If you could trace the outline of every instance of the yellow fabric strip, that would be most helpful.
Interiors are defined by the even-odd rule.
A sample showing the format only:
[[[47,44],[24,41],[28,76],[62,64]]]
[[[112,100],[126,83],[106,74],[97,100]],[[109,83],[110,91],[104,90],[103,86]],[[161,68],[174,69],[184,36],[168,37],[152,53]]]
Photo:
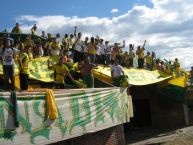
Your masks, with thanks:
[[[57,119],[58,117],[58,111],[57,106],[55,101],[55,97],[53,92],[54,91],[50,89],[46,89],[46,94],[47,108],[47,118],[53,120]]]

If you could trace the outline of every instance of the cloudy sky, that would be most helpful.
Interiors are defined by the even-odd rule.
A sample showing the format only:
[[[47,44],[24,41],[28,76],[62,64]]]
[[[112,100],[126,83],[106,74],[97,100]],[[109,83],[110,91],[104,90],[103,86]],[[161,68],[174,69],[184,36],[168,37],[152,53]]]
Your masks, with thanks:
[[[97,35],[111,42],[122,42],[122,40],[126,40],[127,47],[131,43],[136,45],[142,45],[145,39],[147,40],[146,51],[155,51],[159,57],[173,60],[173,59],[177,57],[184,68],[189,69],[193,64],[193,5],[192,0],[99,0],[95,1],[85,0],[72,0],[68,1],[60,0],[20,0],[16,1],[4,0],[1,4],[6,6],[1,8],[0,21],[1,19],[0,27],[2,30],[6,27],[9,31],[14,26],[15,22],[19,22],[21,24],[23,32],[29,33],[32,26],[35,22],[37,24],[39,33],[43,30],[54,34],[59,33],[62,35],[66,33],[72,33],[74,26],[78,26],[78,31],[80,31],[86,36],[93,36]],[[7,9],[7,5],[9,5],[9,9]]]

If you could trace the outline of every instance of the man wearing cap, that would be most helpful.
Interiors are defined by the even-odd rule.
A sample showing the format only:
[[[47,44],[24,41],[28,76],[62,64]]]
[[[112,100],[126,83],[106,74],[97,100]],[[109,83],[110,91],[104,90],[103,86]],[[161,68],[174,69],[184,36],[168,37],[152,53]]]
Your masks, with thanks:
[[[12,42],[13,43],[11,38],[7,38],[4,43],[5,43],[4,46],[5,46],[2,50],[2,62],[3,68],[4,82],[5,90],[10,90],[8,89],[15,90],[15,86],[14,73],[14,54],[20,52],[17,49],[12,47],[13,46]],[[11,85],[9,89],[9,86],[9,78],[11,82]]]

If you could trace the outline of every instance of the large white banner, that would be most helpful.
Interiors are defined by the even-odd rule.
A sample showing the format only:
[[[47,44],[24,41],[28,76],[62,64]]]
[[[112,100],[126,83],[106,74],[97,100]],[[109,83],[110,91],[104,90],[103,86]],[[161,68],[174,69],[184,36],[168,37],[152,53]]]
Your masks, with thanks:
[[[2,93],[0,99],[0,144],[13,144],[17,145],[28,144],[46,144],[63,140],[83,135],[84,134],[94,132],[101,130],[127,122],[129,122],[129,118],[133,116],[132,103],[131,96],[128,96],[125,88],[104,88],[100,89],[88,89],[66,90],[62,90],[54,91],[55,98],[58,110],[58,119],[52,120],[47,119],[47,102],[45,98],[46,96],[45,92],[29,92],[17,93],[17,104],[18,108],[17,113],[17,119],[19,123],[19,127],[11,131],[9,130],[14,128],[14,115],[13,106],[10,100],[10,96],[9,92]]]

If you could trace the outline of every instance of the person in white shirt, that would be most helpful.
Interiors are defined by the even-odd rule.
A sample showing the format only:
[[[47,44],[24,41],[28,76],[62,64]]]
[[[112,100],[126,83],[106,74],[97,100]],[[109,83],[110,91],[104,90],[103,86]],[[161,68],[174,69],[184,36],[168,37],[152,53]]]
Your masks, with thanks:
[[[75,25],[74,37],[75,35],[75,40],[73,46],[74,44],[74,54],[73,58],[74,62],[79,62],[83,60],[84,60],[84,42],[81,40],[82,34],[81,32],[78,33],[78,37],[76,34],[76,30],[77,28]]]
[[[52,56],[59,56],[60,54],[61,47],[59,43],[57,41],[56,37],[55,37],[53,42],[50,46],[49,51],[49,55]]]
[[[109,65],[111,60],[111,47],[108,45],[109,41],[105,41],[105,55],[106,65]]]
[[[99,40],[98,38],[95,38],[95,43],[96,49],[95,62],[97,64],[99,64],[101,59],[100,58],[100,53]]]
[[[106,63],[105,56],[106,52],[105,54],[105,47],[106,49],[104,42],[103,44],[103,39],[100,39],[99,45],[98,45],[100,48],[100,53],[99,51],[100,55],[99,53],[100,57],[100,64],[101,64],[105,65]]]
[[[3,68],[4,82],[5,90],[10,90],[8,89],[15,90],[15,86],[14,73],[14,54],[19,53],[19,51],[15,48],[11,47],[13,46],[13,40],[10,38],[6,38],[4,46],[5,46],[2,50],[2,62]],[[11,82],[11,85],[9,89],[9,86],[9,78]]]
[[[120,87],[121,79],[122,76],[124,76],[124,72],[122,67],[120,66],[118,61],[120,60],[116,59],[114,61],[114,65],[111,66],[111,75],[114,82],[114,85]]]

